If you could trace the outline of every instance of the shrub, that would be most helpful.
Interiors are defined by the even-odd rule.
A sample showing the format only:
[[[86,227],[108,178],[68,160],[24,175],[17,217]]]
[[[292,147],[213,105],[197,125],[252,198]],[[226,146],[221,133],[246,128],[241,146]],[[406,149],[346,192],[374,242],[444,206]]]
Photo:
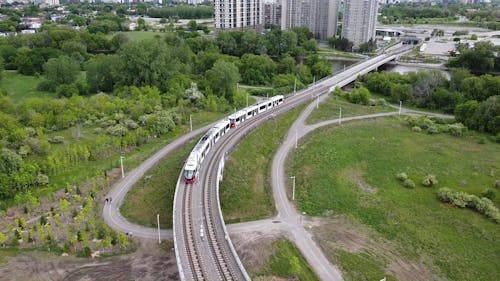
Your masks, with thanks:
[[[427,129],[427,133],[432,135],[433,134],[438,134],[439,132],[438,128],[435,126],[429,126]]]
[[[462,136],[467,130],[467,128],[461,123],[454,123],[456,124],[447,125],[448,131],[451,135],[456,136]]]
[[[423,179],[422,184],[423,185],[427,187],[430,187],[437,184],[438,182],[435,176],[436,175],[428,175]]]
[[[500,188],[500,180],[496,180],[494,185],[496,189],[497,188]]]
[[[55,136],[53,137],[48,139],[49,142],[55,144],[59,144],[64,142],[64,140],[65,140],[63,136]]]
[[[45,215],[41,215],[40,220],[40,225],[42,225],[42,226],[47,224],[47,219]]]
[[[493,190],[488,188],[489,189],[486,189],[481,192],[481,196],[487,198],[491,200],[494,200],[496,195],[494,191]]]
[[[409,179],[407,179],[403,182],[403,186],[407,188],[411,189],[415,188],[415,184],[413,180]]]
[[[454,191],[447,188],[440,188],[438,192],[438,197],[441,201],[454,204],[456,206],[463,208],[467,207],[475,210],[483,214],[497,223],[500,223],[500,213],[498,209],[490,199],[486,198],[480,198],[474,195],[471,195],[461,191]]]
[[[417,126],[413,126],[412,129],[413,132],[420,132],[423,130],[421,128]]]
[[[408,179],[408,177],[406,173],[402,172],[400,174],[399,172],[396,176],[400,181],[404,181]]]

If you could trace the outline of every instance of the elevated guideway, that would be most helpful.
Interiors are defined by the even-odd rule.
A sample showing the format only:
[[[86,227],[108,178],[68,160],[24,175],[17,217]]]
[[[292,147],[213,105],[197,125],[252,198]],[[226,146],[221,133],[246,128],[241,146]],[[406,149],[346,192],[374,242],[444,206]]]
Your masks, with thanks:
[[[174,219],[173,230],[175,251],[181,280],[250,280],[239,259],[229,238],[223,219],[218,198],[218,179],[221,173],[220,167],[225,155],[245,136],[251,131],[270,118],[286,112],[323,94],[328,93],[338,87],[342,87],[354,81],[360,76],[376,69],[382,65],[396,58],[404,52],[402,51],[396,53],[382,54],[355,64],[334,76],[323,79],[309,87],[289,96],[282,105],[273,109],[260,114],[240,124],[237,129],[232,129],[221,138],[207,155],[200,168],[197,182],[193,184],[185,184],[181,175],[177,184],[174,201]],[[331,265],[331,269],[325,268],[316,272],[322,280],[342,280],[338,271]],[[314,258],[322,264],[329,264],[326,258],[319,249]],[[310,236],[301,236],[300,240],[311,240]]]

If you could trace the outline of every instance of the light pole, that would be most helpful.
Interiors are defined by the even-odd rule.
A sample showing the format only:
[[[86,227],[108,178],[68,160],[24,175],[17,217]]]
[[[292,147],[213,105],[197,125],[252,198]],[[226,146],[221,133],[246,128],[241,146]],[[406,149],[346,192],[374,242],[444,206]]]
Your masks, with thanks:
[[[248,103],[248,91],[246,94],[246,106],[247,108],[249,104]]]
[[[317,97],[316,107],[318,110],[319,106],[319,94]]]
[[[295,201],[295,176],[291,176],[290,179],[292,179],[292,200]]]
[[[126,177],[125,176],[124,171],[123,161],[125,157],[124,156],[120,156],[120,160],[121,168],[122,178]]]
[[[339,107],[339,124],[341,124],[342,112],[341,107]]]
[[[190,114],[190,132],[192,132],[192,114]]]
[[[158,244],[161,244],[160,231],[160,225],[159,218],[159,214],[157,214],[157,218],[158,234]]]
[[[400,99],[399,111],[399,115],[401,115],[402,107],[402,102]]]
[[[313,76],[313,86],[315,84],[316,80],[315,81],[315,76]]]
[[[296,94],[296,90],[297,80],[295,77],[294,84],[294,96]]]

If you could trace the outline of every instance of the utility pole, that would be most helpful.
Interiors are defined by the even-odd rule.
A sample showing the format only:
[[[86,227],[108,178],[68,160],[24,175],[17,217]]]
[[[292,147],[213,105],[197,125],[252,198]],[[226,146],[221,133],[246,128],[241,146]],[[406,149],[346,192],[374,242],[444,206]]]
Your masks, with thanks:
[[[125,157],[124,156],[120,156],[120,160],[121,168],[122,178],[126,177],[125,176],[124,171],[123,161]]]
[[[319,96],[318,94],[317,98],[316,102],[317,100],[316,105],[317,110],[319,107]]]
[[[292,200],[295,201],[295,176],[291,176],[290,178],[292,179]]]
[[[246,107],[248,107],[249,106],[248,101],[248,93],[246,93]]]
[[[294,84],[294,96],[296,93],[297,80],[295,77]]]
[[[193,129],[192,128],[192,114],[190,114],[190,131],[191,133]]]
[[[315,84],[316,80],[315,81],[315,76],[313,76],[313,86]]]
[[[339,107],[339,124],[341,124],[342,112],[341,107]]]
[[[399,115],[401,115],[402,107],[402,102],[400,99],[399,111]]]
[[[158,234],[158,244],[161,244],[160,229],[159,214],[157,214],[157,218]]]

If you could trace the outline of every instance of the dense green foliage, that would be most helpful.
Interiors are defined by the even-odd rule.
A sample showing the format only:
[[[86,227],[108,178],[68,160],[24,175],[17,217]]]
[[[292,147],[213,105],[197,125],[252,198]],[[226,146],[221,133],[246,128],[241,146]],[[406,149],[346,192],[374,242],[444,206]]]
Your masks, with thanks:
[[[379,10],[382,16],[379,20],[384,24],[403,23],[411,24],[414,23],[422,23],[422,19],[446,18],[451,21],[455,17],[456,17],[459,10],[458,5],[450,5],[446,8],[443,8],[442,5],[432,5],[429,3],[399,3],[391,5],[386,5]]]
[[[151,8],[147,10],[147,16],[155,18],[169,18],[192,19],[196,19],[209,18],[213,17],[214,13],[214,7],[212,6],[198,5],[194,6],[182,5],[176,6],[167,6],[159,8]]]
[[[452,67],[461,67],[466,68],[470,70],[475,73],[487,73],[493,71],[497,72],[500,71],[500,55],[497,53],[500,49],[499,47],[495,47],[491,42],[485,41],[487,42],[479,42],[475,44],[473,48],[469,48],[466,46],[459,46],[458,49],[460,52],[459,56],[451,59],[447,64],[447,66]]]
[[[493,187],[498,176],[500,151],[497,144],[489,142],[482,144],[477,143],[477,138],[482,136],[457,137],[444,134],[432,135],[412,131],[398,118],[385,118],[346,124],[341,127],[334,126],[316,131],[299,143],[299,150],[292,156],[287,174],[296,176],[296,198],[300,210],[313,215],[321,215],[328,211],[334,214],[343,214],[371,227],[388,240],[407,258],[419,261],[423,259],[440,270],[449,280],[497,280],[499,276],[496,263],[500,236],[497,224],[484,216],[470,210],[450,207],[436,199],[436,189],[422,186],[419,182],[428,175],[435,175],[439,182],[435,187],[440,188],[445,186],[479,196],[487,187]],[[402,172],[415,182],[415,189],[404,189],[395,175]],[[361,274],[366,269],[358,267],[353,269]],[[494,198],[493,203],[498,206],[499,200]]]
[[[302,280],[309,281],[318,280],[317,276],[314,273],[308,266],[307,262],[302,256],[297,248],[289,240],[281,239],[274,242],[273,245],[275,249],[274,253],[270,258],[269,266],[256,274],[259,276],[277,276],[286,278],[290,280]]]
[[[191,112],[199,109],[211,112],[222,112],[245,105],[245,94],[237,89],[237,82],[253,84],[277,85],[286,91],[296,80],[298,89],[311,81],[331,74],[331,66],[323,59],[316,55],[316,43],[307,29],[299,28],[289,31],[274,30],[265,35],[252,32],[221,32],[213,39],[203,38],[198,33],[178,32],[168,32],[150,39],[129,41],[122,32],[111,37],[59,27],[44,26],[37,34],[4,37],[0,39],[0,57],[7,68],[23,74],[38,76],[42,73],[44,78],[38,85],[38,90],[55,92],[59,99],[28,98],[21,100],[13,99],[19,95],[11,92],[12,88],[3,88],[0,105],[0,142],[1,156],[6,162],[0,173],[0,199],[13,199],[16,194],[52,184],[52,178],[66,172],[72,167],[92,161],[105,159],[122,151],[137,147],[174,130],[176,126],[185,122]],[[275,42],[280,42],[283,47],[275,48]]]
[[[458,207],[463,208],[467,207],[475,210],[481,213],[495,221],[496,223],[500,223],[500,212],[491,200],[485,197],[479,197],[475,195],[472,195],[462,191],[454,191],[448,188],[440,188],[438,192],[438,197],[441,201],[446,202]]]
[[[407,76],[396,73],[372,73],[365,76],[362,80],[364,85],[373,93],[385,96],[389,101],[397,103],[401,101],[405,104],[413,105],[421,108],[438,109],[448,113],[454,113],[457,119],[469,128],[496,134],[500,133],[500,98],[500,77],[485,75],[477,77],[471,75],[466,69],[452,69],[451,74],[451,81],[447,80],[440,71],[426,71],[410,72]]]

